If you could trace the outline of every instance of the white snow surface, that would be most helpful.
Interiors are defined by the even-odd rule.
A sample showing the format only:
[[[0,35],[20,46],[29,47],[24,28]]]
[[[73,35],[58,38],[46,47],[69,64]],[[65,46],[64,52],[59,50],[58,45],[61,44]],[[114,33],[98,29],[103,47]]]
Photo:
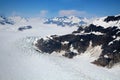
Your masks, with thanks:
[[[116,26],[119,28],[120,28],[120,20],[116,21],[112,21],[106,22],[103,20],[107,17],[101,17],[103,18],[94,19],[92,23],[93,24],[97,26],[101,26],[105,28]]]
[[[50,54],[52,55],[47,54],[43,54],[36,51],[35,50],[33,45],[33,41],[34,43],[36,39],[50,35],[56,35],[54,34],[61,35],[70,33],[73,31],[77,29],[77,27],[58,27],[54,25],[51,26],[40,23],[35,20],[31,20],[31,22],[26,22],[22,21],[14,25],[0,25],[0,45],[1,43],[0,50],[0,80],[119,80],[120,78],[120,66],[118,65],[115,66],[111,69],[109,69],[97,66],[90,63],[93,59],[95,57],[92,57],[88,56],[89,52],[86,53],[88,54],[84,54],[74,57],[73,59],[69,59],[57,54]],[[17,31],[17,28],[25,25],[31,25],[32,27],[32,29],[21,31]],[[94,51],[91,53],[96,53],[96,54],[101,50],[99,46],[94,49],[90,48],[89,47],[88,51]]]

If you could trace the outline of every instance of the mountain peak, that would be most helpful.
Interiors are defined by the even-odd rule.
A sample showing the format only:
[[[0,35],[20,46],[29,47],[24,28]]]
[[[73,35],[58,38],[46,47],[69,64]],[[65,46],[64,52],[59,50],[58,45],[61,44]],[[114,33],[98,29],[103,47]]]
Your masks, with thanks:
[[[64,16],[62,17],[56,17],[48,19],[43,23],[46,24],[55,24],[59,26],[75,26],[86,25],[88,20],[89,19],[75,16]]]

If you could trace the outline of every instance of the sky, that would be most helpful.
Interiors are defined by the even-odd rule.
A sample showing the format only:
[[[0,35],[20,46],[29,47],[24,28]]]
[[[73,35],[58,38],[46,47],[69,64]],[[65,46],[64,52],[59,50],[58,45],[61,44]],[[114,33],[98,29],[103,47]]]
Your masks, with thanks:
[[[90,17],[98,17],[111,15],[115,15],[120,14],[120,0],[0,0],[0,15],[10,16],[19,15],[25,17],[46,17],[63,16],[71,16],[75,15],[73,16]]]

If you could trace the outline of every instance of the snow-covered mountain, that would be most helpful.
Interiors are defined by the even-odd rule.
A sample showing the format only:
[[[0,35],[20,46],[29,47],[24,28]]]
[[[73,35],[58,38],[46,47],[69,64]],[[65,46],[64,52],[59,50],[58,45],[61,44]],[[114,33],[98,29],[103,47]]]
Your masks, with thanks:
[[[67,26],[78,26],[85,25],[90,21],[86,18],[79,17],[73,16],[68,16],[70,17],[65,16],[63,17],[57,17],[46,19],[47,20],[43,23],[46,24],[56,24],[58,26],[64,26],[62,27]]]
[[[88,25],[83,27],[71,27],[67,26],[63,27],[59,27],[56,25],[46,24],[42,23],[47,19],[33,18],[25,18],[19,17],[17,18],[13,17],[12,16],[11,21],[15,21],[13,25],[5,23],[5,25],[1,24],[0,25],[0,42],[1,46],[0,47],[0,80],[119,80],[120,78],[120,67],[118,61],[119,63],[119,35],[120,33],[117,25],[117,27],[96,26],[95,24]],[[99,67],[95,65],[91,64],[91,62],[98,65],[99,65],[105,66],[116,65],[110,69],[105,68],[103,67]],[[45,52],[49,53],[53,53],[51,55],[47,54],[45,54]],[[108,53],[112,53],[114,55],[108,55]],[[51,37],[47,37],[45,36],[50,36],[48,35],[52,35]],[[93,21],[98,21],[99,23],[98,19]],[[37,43],[42,42],[39,44]]]
[[[28,22],[28,19],[20,16],[11,16],[7,18],[11,19],[15,24],[20,23],[24,23]]]
[[[0,25],[3,25],[8,24],[13,25],[14,23],[15,22],[10,19],[6,17],[2,16],[0,16]]]
[[[1,26],[2,25],[8,24],[12,24],[27,23],[31,23],[32,22],[36,23],[40,22],[38,23],[49,24],[56,24],[58,26],[80,26],[83,25],[81,26],[88,24],[89,23],[89,19],[80,17],[72,16],[66,17],[68,16],[61,17],[47,18],[40,18],[42,19],[38,18],[26,18],[18,16],[5,17],[1,16],[0,19]]]
[[[11,17],[0,16],[0,25],[7,25],[5,24],[9,25],[13,25],[21,23],[26,23],[28,21],[27,18],[25,18],[18,16],[9,16]]]
[[[1,28],[0,26],[0,28],[3,29],[15,31],[22,31],[18,29],[22,27],[24,27],[25,29],[23,30],[27,30],[29,29],[25,28],[27,26],[31,26],[34,30],[34,27],[38,26],[39,28],[41,25],[42,24],[48,26],[57,26],[57,27],[59,26],[64,27],[62,26],[66,27],[70,27],[72,26],[76,27],[80,26],[84,26],[88,24],[89,24],[89,19],[85,18],[72,16],[68,17],[64,17],[66,16],[62,17],[48,18],[38,18],[40,17],[32,18],[25,18],[20,16],[16,16],[4,17],[1,16],[0,21]],[[11,25],[12,23],[12,27]]]
[[[105,28],[110,27],[111,25],[111,27],[115,26],[120,27],[120,15],[115,15],[117,16],[109,16],[100,18],[93,21],[92,24],[96,25],[97,26],[103,26]]]
[[[85,27],[79,27],[78,30],[73,32],[73,33],[65,35],[60,36],[54,35],[52,35],[46,39],[42,38],[37,40],[37,43],[36,41],[35,45],[38,49],[38,51],[43,52],[50,53],[50,54],[54,52],[59,52],[64,51],[64,53],[62,53],[62,55],[69,58],[73,58],[75,56],[79,55],[83,53],[90,52],[92,50],[96,49],[95,52],[89,53],[90,55],[94,55],[95,58],[96,56],[96,60],[92,63],[102,66],[106,66],[111,67],[115,64],[119,62],[120,62],[120,17],[119,15],[117,16],[110,16],[98,19],[93,21],[93,24],[91,24]]]

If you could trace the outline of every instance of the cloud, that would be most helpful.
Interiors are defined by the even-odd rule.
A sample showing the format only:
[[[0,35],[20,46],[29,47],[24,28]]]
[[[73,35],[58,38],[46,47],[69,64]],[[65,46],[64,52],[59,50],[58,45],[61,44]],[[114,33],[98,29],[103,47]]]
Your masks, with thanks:
[[[41,10],[40,13],[40,17],[45,17],[47,15],[48,11],[46,10]]]
[[[86,14],[86,12],[84,11],[72,10],[60,10],[58,14],[60,15],[58,16],[85,16]]]

